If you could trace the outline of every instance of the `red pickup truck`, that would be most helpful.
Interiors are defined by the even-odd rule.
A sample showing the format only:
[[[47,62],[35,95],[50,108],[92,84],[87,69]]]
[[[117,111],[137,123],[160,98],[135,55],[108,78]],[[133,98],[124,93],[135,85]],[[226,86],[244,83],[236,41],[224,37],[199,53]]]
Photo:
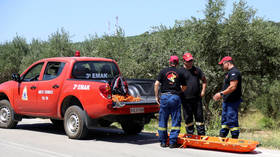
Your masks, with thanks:
[[[116,62],[112,59],[89,57],[58,57],[54,58],[49,58],[40,60],[34,63],[21,74],[13,74],[11,81],[5,82],[0,85],[0,128],[14,128],[22,118],[50,118],[54,125],[64,125],[64,129],[68,137],[74,139],[81,139],[87,136],[88,128],[99,126],[108,126],[114,122],[119,122],[125,133],[134,134],[141,132],[145,124],[149,123],[151,118],[160,110],[154,98],[153,86],[154,80],[138,79],[131,79],[126,80],[129,94],[135,97],[140,97],[142,100],[135,102],[114,102],[112,99],[112,82],[114,78],[121,75],[119,68]]]

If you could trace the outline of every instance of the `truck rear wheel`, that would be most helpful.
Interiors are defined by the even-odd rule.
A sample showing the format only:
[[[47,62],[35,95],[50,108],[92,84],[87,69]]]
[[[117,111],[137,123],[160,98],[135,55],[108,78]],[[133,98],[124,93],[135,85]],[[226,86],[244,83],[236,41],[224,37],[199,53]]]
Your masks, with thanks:
[[[8,100],[1,100],[0,103],[0,128],[15,128],[18,122],[19,121],[15,120],[15,115],[14,111],[11,106]]]
[[[140,124],[135,122],[121,122],[121,126],[125,133],[131,135],[137,134],[141,132],[143,130],[144,126],[144,124]]]
[[[86,125],[85,120],[86,117],[82,109],[78,106],[70,106],[66,111],[64,119],[64,128],[67,135],[70,139],[82,139],[86,137],[88,132],[88,129]]]

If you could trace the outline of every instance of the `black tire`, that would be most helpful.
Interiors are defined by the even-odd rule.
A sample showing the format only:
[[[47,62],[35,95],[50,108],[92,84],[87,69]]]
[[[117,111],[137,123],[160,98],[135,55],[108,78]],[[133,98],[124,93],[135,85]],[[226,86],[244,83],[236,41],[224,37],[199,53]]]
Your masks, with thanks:
[[[134,135],[139,133],[143,130],[144,126],[144,124],[140,124],[135,122],[121,122],[121,126],[123,130],[125,133],[126,134],[130,135]]]
[[[88,132],[88,129],[86,125],[85,120],[86,117],[84,111],[78,106],[70,106],[66,111],[64,118],[64,129],[67,135],[70,139],[82,139],[86,137]]]
[[[0,103],[0,128],[9,128],[7,129],[15,128],[18,122],[19,121],[15,120],[15,115],[14,111],[11,106],[8,100],[1,100]]]

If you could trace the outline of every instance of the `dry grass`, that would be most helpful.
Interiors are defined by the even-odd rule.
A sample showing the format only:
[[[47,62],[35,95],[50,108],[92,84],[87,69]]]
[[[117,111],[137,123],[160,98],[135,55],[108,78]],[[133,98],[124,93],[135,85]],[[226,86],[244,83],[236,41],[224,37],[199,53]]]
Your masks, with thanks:
[[[259,112],[254,112],[247,114],[240,118],[240,123],[241,131],[240,138],[251,140],[259,141],[261,145],[261,147],[263,147],[271,149],[280,149],[280,132],[279,128],[273,128],[273,125],[272,128],[274,129],[268,128],[262,128],[261,124],[261,120],[264,116]]]
[[[256,111],[248,113],[247,114],[241,117],[240,117],[239,121],[240,127],[241,129],[250,130],[260,130],[261,128],[260,124],[259,126],[259,122],[264,116],[259,112]]]

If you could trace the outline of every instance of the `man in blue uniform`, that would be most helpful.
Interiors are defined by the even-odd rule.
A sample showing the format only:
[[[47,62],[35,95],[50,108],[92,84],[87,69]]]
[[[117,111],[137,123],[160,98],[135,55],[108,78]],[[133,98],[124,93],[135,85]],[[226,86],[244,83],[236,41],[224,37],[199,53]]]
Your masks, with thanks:
[[[223,90],[220,92],[216,93],[213,97],[214,100],[217,101],[223,98],[222,109],[222,121],[221,119],[222,128],[220,131],[220,137],[226,137],[228,134],[230,130],[233,139],[234,138],[238,138],[240,131],[239,132],[238,115],[238,110],[239,106],[242,101],[241,96],[242,95],[241,90],[241,85],[242,79],[240,71],[234,66],[232,58],[229,56],[225,56],[218,64],[222,65],[224,70],[229,72],[226,73],[224,81]]]
[[[156,101],[160,105],[159,118],[159,127],[158,129],[160,145],[162,147],[167,147],[167,141],[168,137],[167,130],[167,124],[169,117],[170,114],[171,116],[172,122],[172,126],[169,138],[169,146],[170,148],[174,148],[178,147],[177,142],[177,138],[180,132],[181,120],[181,104],[180,93],[184,91],[186,89],[185,82],[182,76],[176,68],[179,62],[179,58],[176,56],[171,56],[169,62],[169,67],[161,70],[155,83],[154,89]],[[159,98],[159,85],[161,91],[161,95]]]
[[[185,121],[185,126],[187,134],[193,134],[194,132],[194,125],[196,125],[197,133],[199,135],[205,135],[205,130],[203,113],[202,102],[202,98],[205,94],[207,83],[206,77],[205,76],[201,69],[193,65],[194,60],[192,54],[187,52],[183,56],[184,63],[184,67],[180,68],[180,70],[187,79],[186,81],[187,89],[181,97],[182,101],[183,110],[183,114]],[[201,83],[202,81],[202,87],[201,85],[200,81]]]

